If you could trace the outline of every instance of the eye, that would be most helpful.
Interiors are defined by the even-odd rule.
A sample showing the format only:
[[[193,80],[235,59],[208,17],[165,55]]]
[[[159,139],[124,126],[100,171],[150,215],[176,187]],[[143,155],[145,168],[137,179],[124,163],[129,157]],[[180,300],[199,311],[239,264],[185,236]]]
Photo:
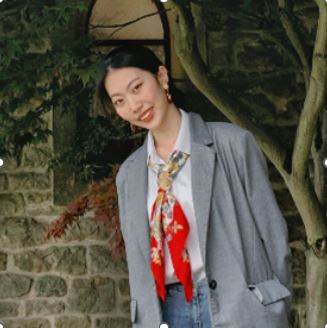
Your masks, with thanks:
[[[139,90],[141,88],[142,84],[143,83],[141,83],[137,84],[133,89],[133,92],[135,92]]]
[[[123,99],[118,99],[116,100],[112,103],[116,106],[122,105],[123,103]]]

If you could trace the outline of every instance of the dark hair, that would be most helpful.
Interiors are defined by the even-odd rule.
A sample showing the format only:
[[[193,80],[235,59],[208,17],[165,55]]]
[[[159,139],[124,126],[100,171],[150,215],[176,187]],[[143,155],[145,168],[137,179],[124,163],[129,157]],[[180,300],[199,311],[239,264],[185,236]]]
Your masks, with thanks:
[[[143,46],[137,45],[124,45],[114,49],[105,57],[100,69],[100,76],[97,89],[98,96],[101,104],[106,110],[110,108],[111,100],[105,88],[104,83],[106,77],[110,69],[129,67],[136,67],[147,71],[155,75],[158,73],[159,66],[163,64],[151,50]],[[169,74],[169,82],[168,80],[169,91],[172,96],[172,100],[176,106],[184,108],[184,96],[182,92],[176,88]]]

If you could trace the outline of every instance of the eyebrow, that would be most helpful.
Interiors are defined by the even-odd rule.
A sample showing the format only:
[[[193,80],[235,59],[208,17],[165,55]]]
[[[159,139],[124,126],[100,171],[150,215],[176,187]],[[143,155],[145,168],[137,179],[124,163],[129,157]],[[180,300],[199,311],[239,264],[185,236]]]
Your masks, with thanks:
[[[132,83],[138,79],[140,79],[140,77],[135,77],[137,78],[132,79],[128,84],[126,88],[127,90],[129,88]],[[111,99],[112,97],[120,95],[120,93],[115,93],[111,95],[110,96]]]

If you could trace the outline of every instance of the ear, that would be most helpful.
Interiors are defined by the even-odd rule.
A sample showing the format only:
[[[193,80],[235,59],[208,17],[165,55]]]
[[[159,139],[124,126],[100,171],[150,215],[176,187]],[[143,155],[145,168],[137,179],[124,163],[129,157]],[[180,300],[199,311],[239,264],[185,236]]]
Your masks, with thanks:
[[[160,65],[158,69],[157,78],[161,86],[164,88],[168,85],[169,78],[168,77],[168,71],[166,67],[162,65]]]

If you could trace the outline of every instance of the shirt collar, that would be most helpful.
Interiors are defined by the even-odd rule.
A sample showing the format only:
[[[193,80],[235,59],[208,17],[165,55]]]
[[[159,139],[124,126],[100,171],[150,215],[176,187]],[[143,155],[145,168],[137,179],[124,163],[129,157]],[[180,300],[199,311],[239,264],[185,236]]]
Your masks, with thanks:
[[[174,146],[171,153],[175,150],[179,150],[184,152],[188,154],[190,154],[190,141],[189,114],[183,110],[179,108],[179,110],[181,114],[181,123],[177,138]],[[149,131],[148,134],[147,150],[148,156],[148,161],[150,158],[155,162],[160,163],[164,163],[164,162],[157,153],[156,148],[155,150],[154,140],[151,131]]]

